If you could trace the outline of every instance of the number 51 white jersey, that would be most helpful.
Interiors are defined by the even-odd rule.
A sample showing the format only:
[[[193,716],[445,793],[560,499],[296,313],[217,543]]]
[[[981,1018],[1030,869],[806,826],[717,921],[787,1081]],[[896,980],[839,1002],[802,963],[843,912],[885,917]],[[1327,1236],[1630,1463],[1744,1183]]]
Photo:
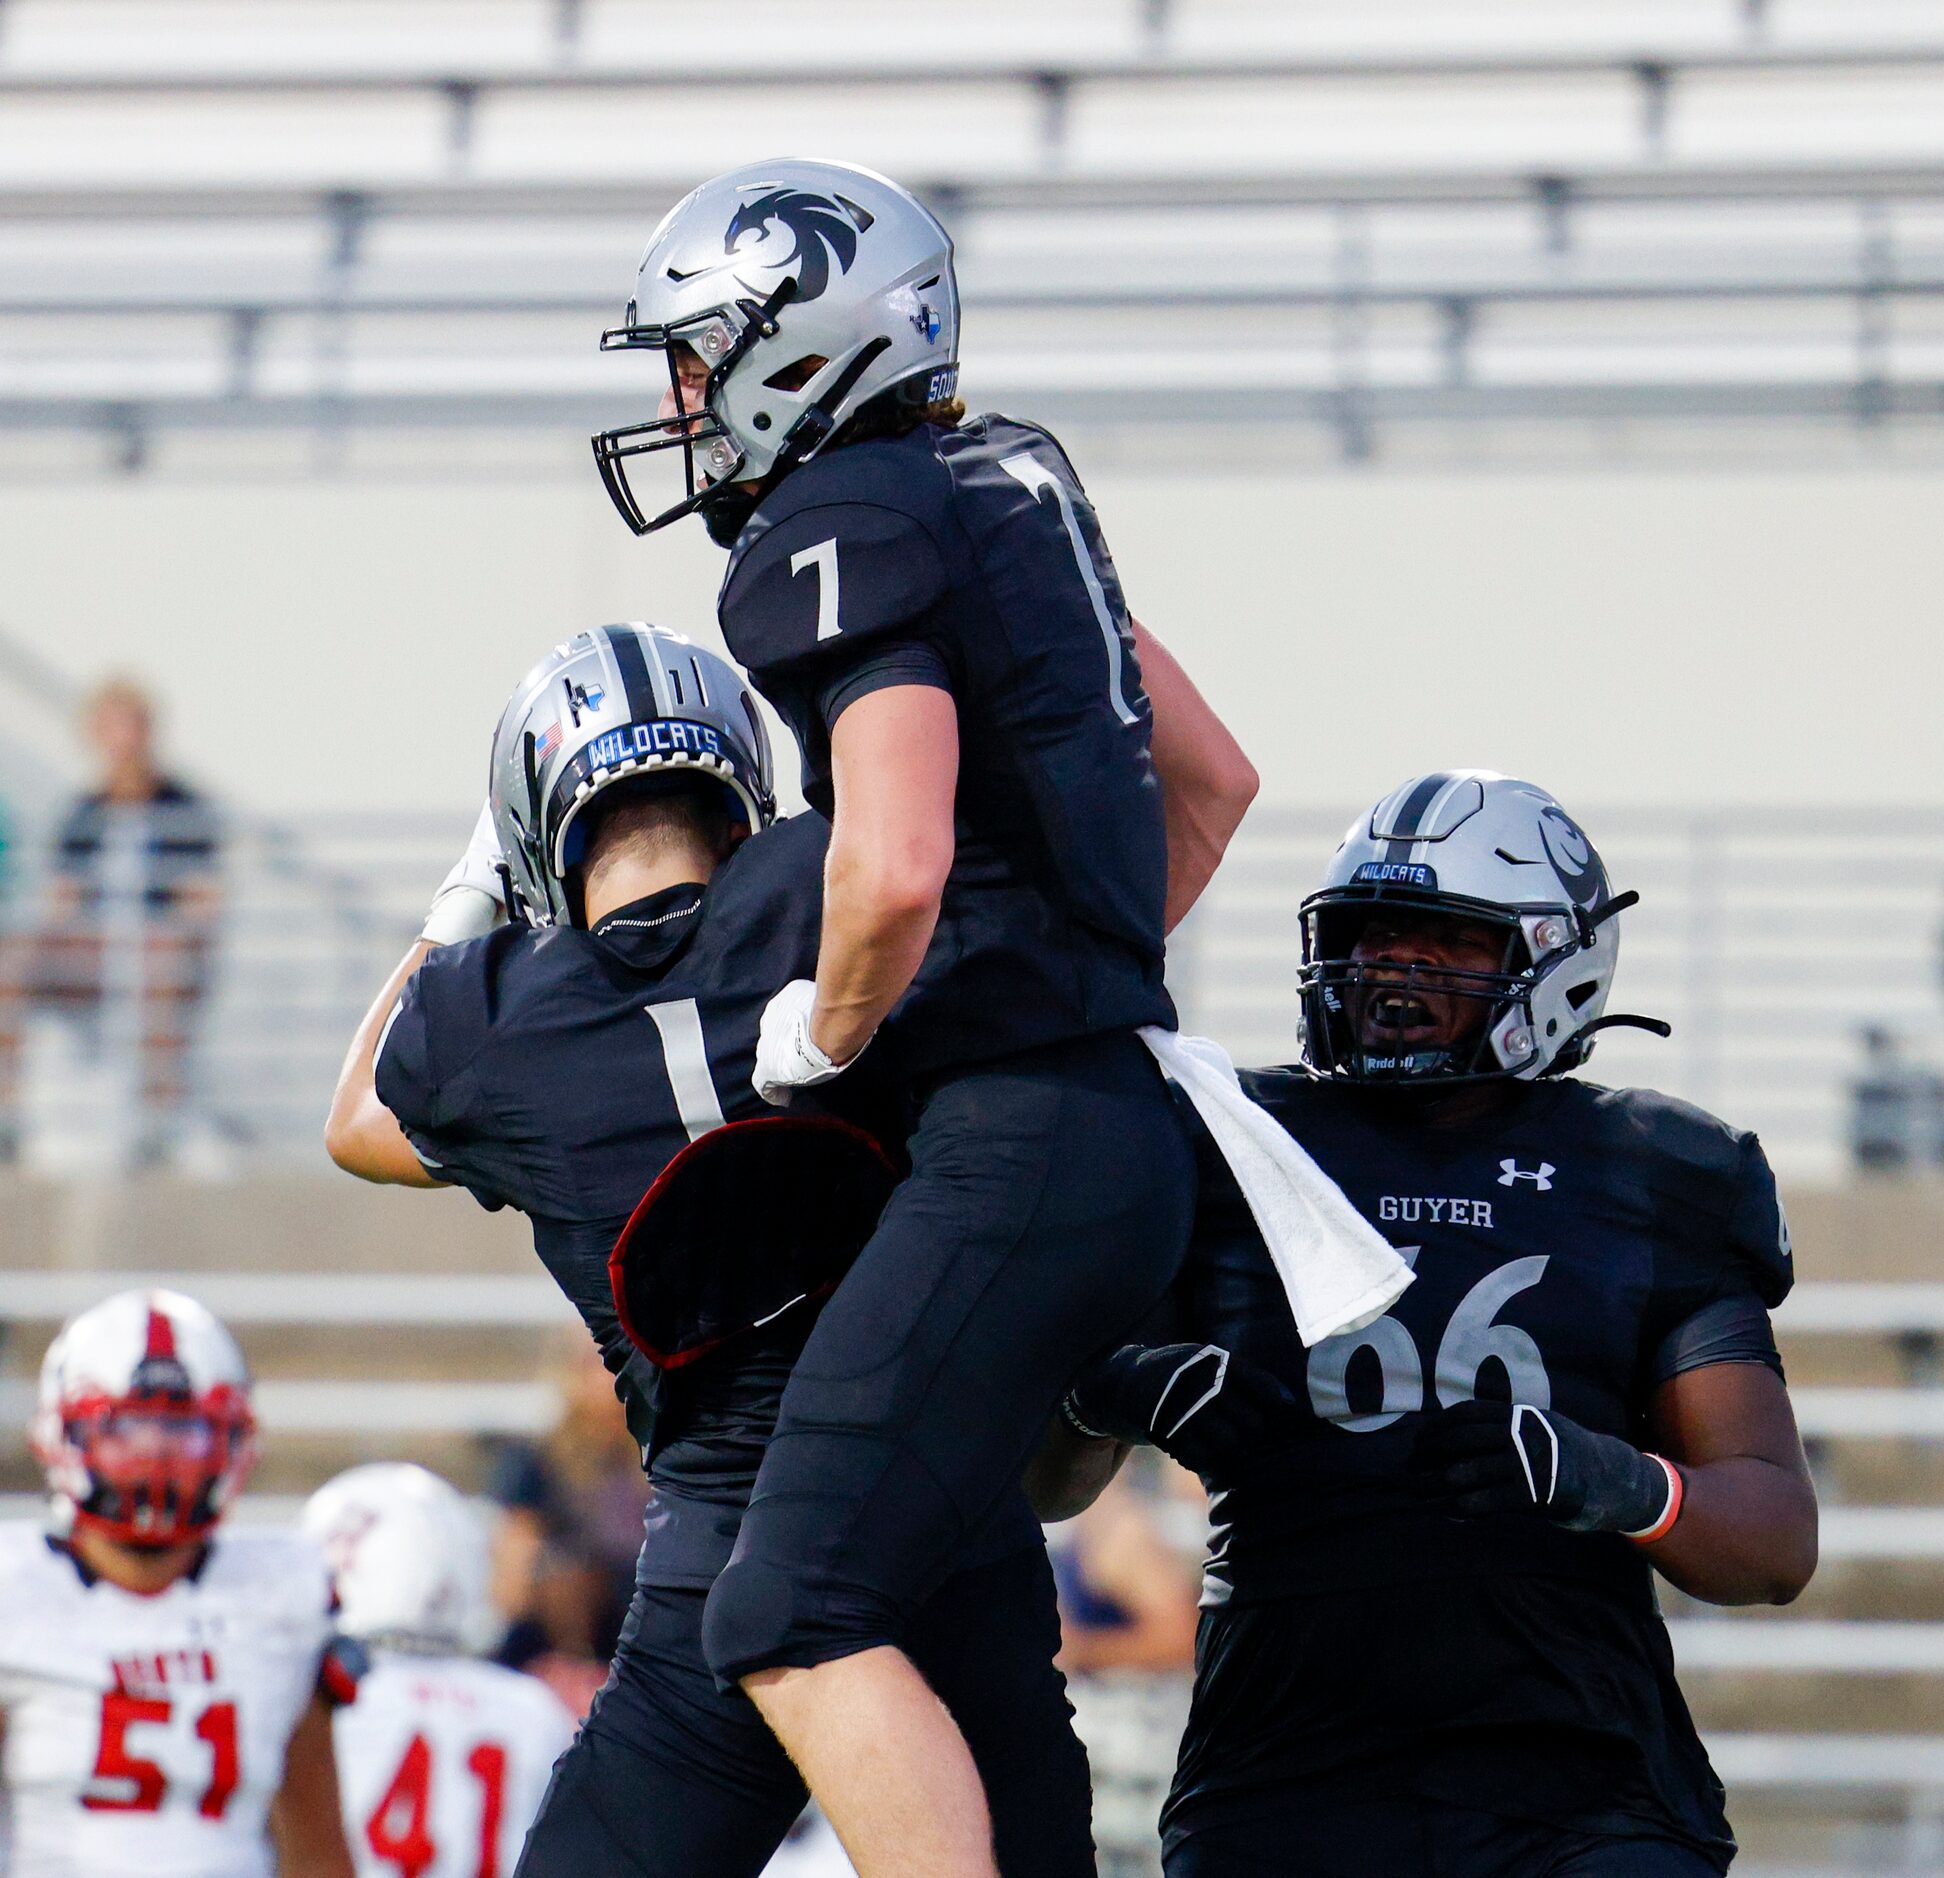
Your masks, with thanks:
[[[534,1678],[474,1659],[378,1650],[359,1686],[358,1701],[335,1716],[334,1739],[346,1829],[360,1878],[510,1878],[526,1835],[557,1759],[574,1738],[575,1719],[551,1690]]]
[[[330,1589],[323,1558],[297,1533],[225,1528],[217,1533],[199,1570],[154,1596],[140,1596],[88,1576],[36,1523],[0,1523],[0,1750],[13,1878],[269,1878],[275,1866],[266,1831],[270,1804],[281,1786],[289,1738],[316,1690],[321,1658],[332,1633]]]

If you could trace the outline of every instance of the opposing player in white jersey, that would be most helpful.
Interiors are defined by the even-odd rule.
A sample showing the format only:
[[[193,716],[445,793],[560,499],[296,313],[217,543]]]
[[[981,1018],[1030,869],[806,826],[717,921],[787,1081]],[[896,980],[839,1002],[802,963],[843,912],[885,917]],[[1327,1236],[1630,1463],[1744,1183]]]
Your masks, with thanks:
[[[353,1878],[339,1813],[329,1708],[355,1690],[355,1673],[335,1645],[329,1577],[317,1546],[294,1532],[217,1529],[255,1456],[249,1373],[231,1335],[203,1306],[173,1291],[129,1291],[81,1313],[62,1330],[44,1359],[32,1441],[51,1488],[49,1521],[0,1524],[0,1787],[7,1805],[12,1878]]]
[[[457,1489],[427,1470],[406,1464],[378,1463],[351,1468],[318,1490],[306,1507],[302,1525],[331,1561],[340,1600],[340,1629],[366,1645],[371,1659],[355,1706],[338,1714],[335,1729],[346,1829],[361,1878],[509,1878],[556,1761],[573,1738],[575,1719],[544,1683],[465,1654],[485,1599],[485,1537]]]

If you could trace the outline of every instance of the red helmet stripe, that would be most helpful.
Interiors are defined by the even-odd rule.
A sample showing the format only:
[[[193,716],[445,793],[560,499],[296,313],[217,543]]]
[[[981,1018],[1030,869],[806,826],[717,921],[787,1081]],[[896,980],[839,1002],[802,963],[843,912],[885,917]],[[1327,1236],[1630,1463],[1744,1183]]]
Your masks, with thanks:
[[[177,1356],[174,1330],[171,1319],[161,1310],[151,1303],[148,1316],[145,1359],[159,1359],[174,1360]]]

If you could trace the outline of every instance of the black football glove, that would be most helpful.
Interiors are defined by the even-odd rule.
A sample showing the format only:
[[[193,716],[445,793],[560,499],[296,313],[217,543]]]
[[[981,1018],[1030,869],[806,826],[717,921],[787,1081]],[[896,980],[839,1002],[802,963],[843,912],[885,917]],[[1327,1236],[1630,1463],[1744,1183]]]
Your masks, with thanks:
[[[1211,1472],[1287,1439],[1301,1413],[1295,1398],[1270,1372],[1217,1346],[1184,1343],[1155,1347],[1128,1345],[1090,1364],[1075,1381],[1061,1407],[1066,1420],[1084,1435],[1155,1447],[1195,1473]]]
[[[1508,1513],[1535,1514],[1576,1532],[1614,1532],[1642,1539],[1661,1536],[1679,1509],[1680,1481],[1670,1465],[1617,1438],[1590,1431],[1554,1410],[1525,1405],[1471,1399],[1427,1418],[1417,1437],[1409,1464],[1455,1516],[1468,1519]]]

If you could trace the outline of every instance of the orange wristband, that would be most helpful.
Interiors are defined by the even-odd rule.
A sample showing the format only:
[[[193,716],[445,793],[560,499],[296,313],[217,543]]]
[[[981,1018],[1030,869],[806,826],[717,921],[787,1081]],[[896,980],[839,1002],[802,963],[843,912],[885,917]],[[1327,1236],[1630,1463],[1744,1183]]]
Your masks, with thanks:
[[[1684,1478],[1678,1469],[1663,1457],[1650,1453],[1646,1456],[1659,1464],[1668,1477],[1669,1495],[1662,1513],[1650,1526],[1622,1535],[1637,1545],[1649,1545],[1663,1538],[1671,1531],[1681,1512],[1684,1498]]]

